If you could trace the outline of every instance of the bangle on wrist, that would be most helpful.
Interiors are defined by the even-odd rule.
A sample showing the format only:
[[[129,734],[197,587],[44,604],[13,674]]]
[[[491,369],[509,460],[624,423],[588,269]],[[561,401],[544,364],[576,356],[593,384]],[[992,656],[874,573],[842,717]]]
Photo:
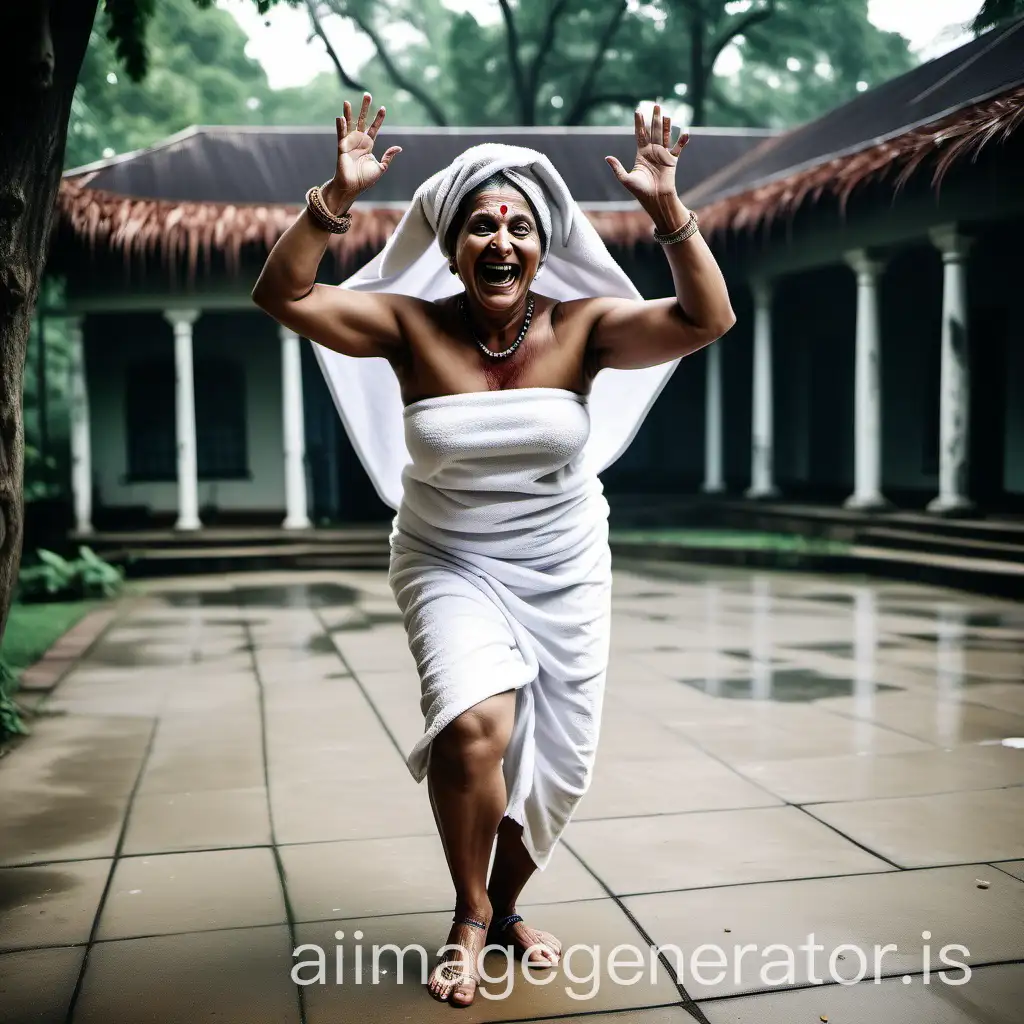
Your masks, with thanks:
[[[653,234],[656,241],[663,245],[674,244],[683,241],[687,239],[697,232],[699,225],[697,214],[691,210],[690,215],[686,223],[681,227],[671,232],[661,233],[655,228]]]
[[[334,234],[342,234],[348,231],[351,225],[351,217],[348,213],[338,216],[331,212],[321,192],[328,182],[323,186],[313,186],[306,194],[306,201],[307,209],[311,217],[318,226],[327,231]]]

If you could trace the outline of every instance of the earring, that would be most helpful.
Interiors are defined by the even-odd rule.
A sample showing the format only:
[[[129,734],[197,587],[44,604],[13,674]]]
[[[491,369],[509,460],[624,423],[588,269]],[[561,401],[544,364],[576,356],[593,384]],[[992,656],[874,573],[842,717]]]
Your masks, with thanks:
[[[452,274],[457,276],[458,272],[457,268],[454,262],[450,262],[449,265],[449,269]]]

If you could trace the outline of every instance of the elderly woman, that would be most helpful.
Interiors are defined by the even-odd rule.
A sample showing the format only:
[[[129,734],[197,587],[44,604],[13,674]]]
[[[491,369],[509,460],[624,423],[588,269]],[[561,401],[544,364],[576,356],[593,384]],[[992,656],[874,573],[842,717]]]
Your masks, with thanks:
[[[610,169],[648,214],[671,268],[676,295],[644,302],[614,262],[547,159],[535,151],[488,144],[469,151],[423,185],[382,255],[342,289],[314,283],[330,234],[348,229],[350,207],[385,173],[400,148],[372,153],[386,111],[381,107],[370,125],[368,93],[355,120],[348,102],[337,123],[338,163],[332,180],[307,194],[307,208],[274,246],[252,295],[276,320],[323,347],[317,350],[347,428],[382,494],[398,507],[392,534],[390,579],[420,677],[425,733],[408,759],[414,778],[425,778],[455,889],[455,919],[428,990],[437,998],[465,1006],[475,998],[481,950],[488,941],[512,946],[538,967],[557,964],[561,947],[554,936],[531,928],[514,910],[530,874],[545,864],[588,784],[593,766],[608,655],[611,578],[606,503],[597,474],[603,459],[587,456],[597,434],[606,431],[605,465],[624,448],[675,361],[725,334],[735,320],[721,272],[675,190],[675,165],[688,136],[671,143],[671,123],[655,105],[650,126],[636,113],[636,158],[631,172],[609,156]],[[590,394],[595,378],[623,371],[597,407]],[[532,289],[543,266],[543,293]]]

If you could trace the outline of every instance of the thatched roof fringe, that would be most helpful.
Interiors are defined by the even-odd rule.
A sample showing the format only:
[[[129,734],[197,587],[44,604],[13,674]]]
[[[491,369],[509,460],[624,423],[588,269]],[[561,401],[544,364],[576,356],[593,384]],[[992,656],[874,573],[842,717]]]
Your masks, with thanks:
[[[816,202],[823,196],[830,195],[838,199],[841,211],[845,212],[849,199],[857,188],[899,170],[893,182],[896,192],[931,158],[940,153],[932,173],[932,184],[937,189],[951,165],[965,157],[975,159],[983,147],[993,141],[1003,141],[1024,122],[1024,85],[966,108],[941,119],[855,153],[834,159],[781,179],[729,196],[700,209],[701,226],[704,233],[766,229],[778,218],[792,214],[807,201]]]
[[[158,263],[173,271],[183,264],[191,280],[202,266],[208,269],[215,254],[223,258],[230,273],[238,273],[243,247],[254,246],[268,252],[299,213],[299,206],[269,205],[257,206],[199,202],[178,202],[127,197],[87,187],[88,177],[63,180],[58,200],[60,223],[91,251],[104,249],[123,255],[126,265]],[[354,215],[348,233],[331,236],[328,246],[341,269],[348,269],[360,254],[381,249],[402,217],[401,209],[361,206]],[[650,219],[640,211],[601,211],[591,211],[587,215],[607,243],[629,246],[652,239]]]
[[[256,246],[267,252],[299,213],[299,206],[249,206],[194,202],[177,202],[127,197],[86,187],[84,179],[64,179],[57,199],[61,226],[67,228],[92,251],[106,249],[123,255],[126,264],[158,262],[173,269],[184,263],[191,278],[195,276],[201,261],[208,269],[215,254],[222,256],[230,273],[238,272],[243,247]],[[349,265],[361,250],[381,248],[400,218],[400,210],[362,210],[347,234],[331,236],[329,247],[343,268]]]

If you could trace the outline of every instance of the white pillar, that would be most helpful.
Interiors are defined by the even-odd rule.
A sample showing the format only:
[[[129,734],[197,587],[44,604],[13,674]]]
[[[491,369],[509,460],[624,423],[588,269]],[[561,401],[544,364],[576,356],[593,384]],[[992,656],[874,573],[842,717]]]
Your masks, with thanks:
[[[91,533],[92,489],[90,417],[85,368],[82,318],[77,316],[67,319],[70,345],[69,383],[70,444],[71,454],[71,479],[76,531],[81,534]]]
[[[721,348],[716,342],[706,349],[705,461],[705,472],[702,491],[709,494],[722,493],[725,489],[723,463],[723,439],[722,435],[723,423],[721,365]]]
[[[193,363],[193,325],[199,314],[198,310],[166,310],[164,316],[173,326],[175,343],[176,422],[177,453],[178,515],[176,530],[195,530],[201,527],[198,511],[198,484]]]
[[[304,424],[300,339],[294,332],[283,326],[279,330],[282,352],[282,375],[283,391],[282,396],[286,515],[282,526],[287,529],[305,529],[311,526],[308,516],[305,469]]]
[[[958,233],[955,224],[932,230],[931,241],[941,252],[944,265],[941,346],[939,495],[928,505],[929,512],[952,513],[969,511],[973,506],[968,496],[970,389],[966,284],[966,259],[971,240]]]
[[[771,311],[772,292],[770,283],[756,279],[752,284],[754,305],[752,443],[751,484],[746,493],[747,498],[764,498],[776,496],[778,492],[773,483],[773,409]]]
[[[857,288],[855,366],[855,490],[845,503],[846,508],[865,510],[884,508],[887,503],[881,492],[881,458],[882,454],[880,360],[881,341],[878,284],[885,262],[862,249],[846,253],[846,263],[856,272]]]

